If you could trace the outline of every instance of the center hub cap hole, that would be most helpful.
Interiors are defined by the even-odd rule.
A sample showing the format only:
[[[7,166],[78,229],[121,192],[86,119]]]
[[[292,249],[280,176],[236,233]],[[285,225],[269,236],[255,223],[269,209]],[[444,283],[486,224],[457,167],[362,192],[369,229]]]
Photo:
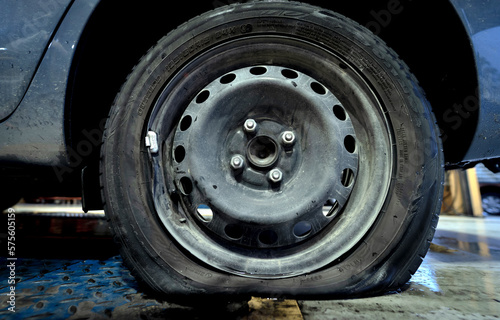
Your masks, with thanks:
[[[279,148],[277,143],[271,137],[265,136],[258,136],[251,140],[248,145],[247,150],[247,156],[250,162],[254,165],[260,168],[264,168],[272,166],[278,158],[278,154]]]

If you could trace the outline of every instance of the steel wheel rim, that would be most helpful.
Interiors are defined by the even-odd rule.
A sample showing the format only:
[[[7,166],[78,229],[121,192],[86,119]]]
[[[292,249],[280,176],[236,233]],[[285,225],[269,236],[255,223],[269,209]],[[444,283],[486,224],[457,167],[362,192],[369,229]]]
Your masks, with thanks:
[[[317,81],[295,70],[274,66],[256,66],[236,70],[217,79],[201,90],[185,110],[175,133],[173,144],[172,166],[176,167],[175,180],[185,196],[183,204],[201,223],[202,228],[207,228],[220,238],[239,245],[262,248],[281,247],[295,244],[320,232],[342,210],[350,195],[358,169],[358,155],[355,146],[355,133],[348,115],[336,97]],[[305,185],[317,184],[305,194],[297,186],[296,180]],[[323,204],[332,201],[335,206],[334,212],[323,213]],[[211,212],[211,216],[200,213],[200,209]],[[319,123],[311,124],[314,119],[320,119]]]
[[[342,255],[354,247],[370,228],[376,219],[379,210],[383,204],[383,200],[372,200],[365,209],[356,208],[355,204],[347,202],[343,211],[352,212],[346,219],[344,213],[339,217],[333,214],[333,221],[312,235],[307,231],[308,225],[303,225],[307,237],[282,245],[272,242],[246,248],[244,243],[240,243],[235,248],[234,241],[242,238],[223,239],[208,232],[203,220],[203,211],[209,208],[196,205],[198,211],[194,214],[193,207],[183,198],[190,196],[191,192],[186,192],[177,170],[181,173],[187,170],[174,166],[169,169],[168,165],[176,162],[176,147],[182,144],[178,136],[180,127],[189,109],[189,104],[196,100],[205,87],[236,71],[259,67],[277,68],[273,72],[288,70],[302,74],[325,88],[329,92],[330,84],[303,73],[303,65],[295,69],[288,63],[273,66],[247,62],[250,66],[220,71],[211,81],[196,89],[174,119],[161,114],[164,106],[169,103],[170,85],[176,88],[175,84],[170,83],[159,98],[150,118],[148,128],[159,131],[160,144],[164,146],[158,157],[154,155],[151,160],[154,179],[152,190],[154,204],[159,217],[168,232],[179,245],[196,258],[215,268],[231,273],[248,277],[267,278],[282,278],[310,272],[335,261],[341,261]],[[368,168],[365,163],[359,168],[352,168],[352,177],[356,179],[351,188],[357,202],[368,189],[367,184],[378,185],[378,195],[384,195],[388,190],[389,175],[392,170],[391,138],[384,133],[378,137],[376,143],[384,144],[385,152],[376,155],[383,164],[374,163],[374,159],[370,157],[370,168],[380,166],[386,170],[370,182],[367,178],[358,183],[359,173]],[[358,115],[370,104],[378,104],[368,85],[358,75],[357,71],[329,52],[334,57],[336,74],[348,71],[351,78],[356,98],[363,107]],[[377,105],[378,109],[360,117],[364,121],[371,116],[369,126],[386,126],[382,106]],[[352,236],[343,235],[341,231],[348,232],[349,219],[358,221],[360,231]],[[363,131],[363,127],[368,125],[355,118],[353,122],[354,131],[352,137],[356,139],[359,130]],[[297,40],[265,37],[273,42],[281,42],[291,45]],[[345,108],[346,118],[350,118],[350,110],[357,112],[352,106],[354,97]],[[313,252],[320,252],[322,257],[313,261],[305,258]],[[227,48],[217,48],[208,53],[212,57],[217,57],[218,50],[227,52]],[[196,179],[187,184],[188,188],[198,188]],[[196,69],[196,63],[191,63],[186,66],[192,68],[189,73]],[[358,153],[357,139],[353,155]],[[329,241],[335,244],[332,246],[326,245]],[[229,166],[226,158],[224,166]],[[238,230],[230,232],[238,235]],[[187,238],[178,234],[188,234]],[[249,39],[250,43],[257,39]],[[186,74],[187,70],[178,74]],[[232,179],[235,171],[231,171]],[[198,57],[201,62],[204,57]],[[365,147],[369,146],[364,140]],[[214,233],[221,235],[221,231]],[[356,212],[359,216],[355,218]]]

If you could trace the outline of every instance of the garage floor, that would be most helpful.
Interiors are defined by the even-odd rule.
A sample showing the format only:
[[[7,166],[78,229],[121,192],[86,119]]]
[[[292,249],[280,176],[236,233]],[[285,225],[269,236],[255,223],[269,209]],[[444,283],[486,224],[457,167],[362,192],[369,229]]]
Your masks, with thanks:
[[[0,260],[0,279],[0,318],[15,319],[187,319],[203,319],[210,315],[227,319],[439,319],[500,319],[500,217],[475,218],[442,216],[433,244],[422,266],[403,290],[376,297],[350,300],[312,301],[277,300],[262,298],[253,298],[249,301],[204,304],[203,301],[186,301],[182,303],[161,302],[141,292],[134,279],[123,265],[108,233],[106,221],[101,213],[84,214],[68,211],[56,214],[53,209],[45,205],[45,211],[28,207],[17,207],[16,261],[3,256]],[[11,270],[7,267],[14,261],[16,282],[14,295],[7,281]],[[6,233],[0,235],[0,247],[7,248]],[[15,299],[15,312],[7,310],[13,295]]]

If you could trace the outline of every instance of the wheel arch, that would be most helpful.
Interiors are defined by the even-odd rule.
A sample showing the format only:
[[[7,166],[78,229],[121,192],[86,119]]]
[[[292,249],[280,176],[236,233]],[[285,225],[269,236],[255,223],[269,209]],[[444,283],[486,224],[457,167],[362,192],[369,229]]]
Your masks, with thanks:
[[[134,3],[104,0],[99,2],[91,16],[79,41],[73,60],[68,80],[65,110],[65,134],[68,146],[74,150],[82,149],[78,145],[92,145],[91,155],[83,154],[82,167],[98,159],[99,149],[95,139],[102,133],[103,125],[116,94],[139,59],[163,36],[198,13],[212,9],[212,5],[200,6],[194,10],[188,10],[188,4],[182,4],[173,11],[171,6],[152,1],[138,4]]]
[[[214,8],[210,3],[194,6],[189,1],[180,3],[174,10],[171,5],[156,1],[149,1],[138,3],[101,0],[91,15],[79,40],[68,78],[65,109],[65,133],[67,149],[70,155],[71,167],[82,172],[82,189],[84,209],[101,209],[101,204],[98,167],[100,153],[100,146],[105,123],[116,94],[137,62],[160,38],[179,25],[196,15]]]
[[[441,131],[446,165],[461,165],[472,143],[479,120],[480,108],[479,83],[475,57],[470,38],[455,8],[450,1],[436,1],[430,6],[428,2],[404,0],[387,0],[340,2],[319,1],[311,0],[310,3],[336,11],[356,21],[374,32],[391,47],[410,68],[424,90],[432,108]]]

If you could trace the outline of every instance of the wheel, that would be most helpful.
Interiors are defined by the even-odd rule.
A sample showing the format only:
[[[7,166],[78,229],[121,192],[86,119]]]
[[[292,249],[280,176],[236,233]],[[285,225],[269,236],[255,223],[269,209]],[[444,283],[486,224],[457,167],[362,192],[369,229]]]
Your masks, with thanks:
[[[481,195],[482,199],[482,205],[484,212],[485,212],[492,215],[500,215],[500,194],[498,190],[490,189],[486,189],[484,193],[482,189]]]
[[[195,18],[164,37],[141,59],[117,96],[106,125],[101,161],[101,181],[106,211],[125,261],[140,282],[158,294],[167,296],[206,294],[286,296],[351,296],[377,293],[398,288],[407,282],[417,269],[429,247],[437,222],[442,190],[443,170],[441,146],[434,117],[422,91],[404,63],[373,34],[347,18],[320,8],[293,2],[260,2],[224,7]]]

